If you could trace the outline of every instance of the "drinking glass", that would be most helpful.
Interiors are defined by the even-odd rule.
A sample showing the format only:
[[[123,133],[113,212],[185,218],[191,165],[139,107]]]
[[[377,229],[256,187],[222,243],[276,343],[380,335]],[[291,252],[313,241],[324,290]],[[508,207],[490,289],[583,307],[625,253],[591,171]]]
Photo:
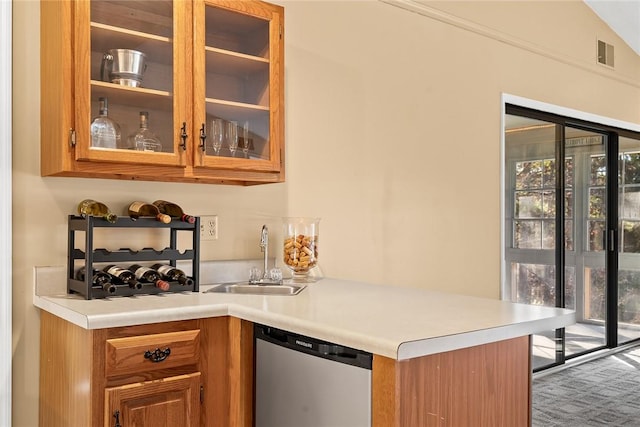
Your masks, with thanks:
[[[283,220],[284,253],[283,258],[284,264],[293,272],[293,282],[313,282],[314,280],[309,277],[310,270],[316,267],[318,255],[319,225],[320,218],[288,217]]]
[[[211,123],[211,127],[212,145],[215,155],[219,155],[220,151],[224,138],[224,123],[222,119],[218,118],[214,118]]]
[[[243,127],[243,140],[242,149],[245,158],[249,158],[248,152],[249,150],[249,122],[245,120]]]
[[[234,157],[236,151],[238,147],[238,127],[237,122],[233,121],[226,122],[227,130],[227,140],[230,152],[231,152],[231,157]]]

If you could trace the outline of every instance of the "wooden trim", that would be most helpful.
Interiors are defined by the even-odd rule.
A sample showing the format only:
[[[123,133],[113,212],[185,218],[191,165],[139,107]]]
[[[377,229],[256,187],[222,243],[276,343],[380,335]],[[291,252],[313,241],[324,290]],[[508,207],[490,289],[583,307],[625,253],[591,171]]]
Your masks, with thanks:
[[[96,367],[92,365],[94,360],[91,346],[85,345],[92,340],[92,332],[77,326],[45,311],[41,311],[40,340],[40,358],[39,425],[50,427],[84,427],[92,425],[100,425],[101,421],[97,424],[91,419],[92,401],[92,372]],[[84,386],[78,388],[79,383]]]
[[[253,324],[249,322],[233,317],[229,318],[229,368],[230,385],[229,394],[231,398],[229,427],[251,427],[253,424],[253,373],[254,369],[253,332]]]
[[[377,355],[373,355],[372,382],[372,427],[390,427],[399,425],[399,405],[396,368],[396,360]]]
[[[204,399],[201,418],[203,426],[212,427],[252,427],[253,423],[253,323],[231,317],[217,317],[205,320],[208,324],[201,328],[202,342],[207,344],[207,349],[201,353],[201,370],[204,376]]]
[[[71,46],[71,35],[62,29],[72,28],[72,6],[70,1],[66,0],[58,1],[43,1],[40,5],[40,58],[41,64],[46,64],[41,73],[41,104],[43,109],[47,107],[46,114],[43,110],[40,115],[41,139],[41,175],[45,176],[53,174],[63,170],[69,170],[73,161],[73,154],[69,144],[64,144],[69,138],[70,129],[74,127],[73,96],[73,76],[72,72],[74,65]]]

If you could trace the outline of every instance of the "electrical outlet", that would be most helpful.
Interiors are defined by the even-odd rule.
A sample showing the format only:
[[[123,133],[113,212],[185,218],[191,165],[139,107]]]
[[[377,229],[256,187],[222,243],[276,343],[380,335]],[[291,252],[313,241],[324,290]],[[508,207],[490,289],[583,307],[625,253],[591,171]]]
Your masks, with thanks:
[[[200,240],[218,240],[218,215],[211,215],[209,216],[200,216]]]

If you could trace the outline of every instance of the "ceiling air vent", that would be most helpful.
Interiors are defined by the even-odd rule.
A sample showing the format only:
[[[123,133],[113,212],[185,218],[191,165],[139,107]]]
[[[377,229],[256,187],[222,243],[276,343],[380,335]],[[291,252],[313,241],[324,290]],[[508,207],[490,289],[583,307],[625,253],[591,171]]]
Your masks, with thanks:
[[[598,39],[597,44],[597,59],[598,63],[612,67],[614,67],[614,46],[606,43]]]

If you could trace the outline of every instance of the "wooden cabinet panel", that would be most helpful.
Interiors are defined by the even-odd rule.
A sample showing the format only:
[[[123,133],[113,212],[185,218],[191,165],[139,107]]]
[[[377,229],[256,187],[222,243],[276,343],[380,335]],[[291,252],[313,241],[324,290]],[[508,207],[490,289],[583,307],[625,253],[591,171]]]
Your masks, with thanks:
[[[192,364],[197,364],[200,352],[200,330],[195,330],[185,331],[111,339],[106,341],[106,373],[107,377],[162,369]]]
[[[380,356],[374,356],[372,397],[373,427],[443,427],[478,426],[509,427],[530,425],[530,393],[531,387],[530,344],[528,336],[402,361],[397,361]]]
[[[200,372],[191,374],[173,377],[148,382],[131,384],[107,389],[105,395],[106,405],[104,427],[112,427],[116,425],[116,421],[123,426],[132,427],[173,427],[177,426],[188,427],[194,427],[200,425]]]

